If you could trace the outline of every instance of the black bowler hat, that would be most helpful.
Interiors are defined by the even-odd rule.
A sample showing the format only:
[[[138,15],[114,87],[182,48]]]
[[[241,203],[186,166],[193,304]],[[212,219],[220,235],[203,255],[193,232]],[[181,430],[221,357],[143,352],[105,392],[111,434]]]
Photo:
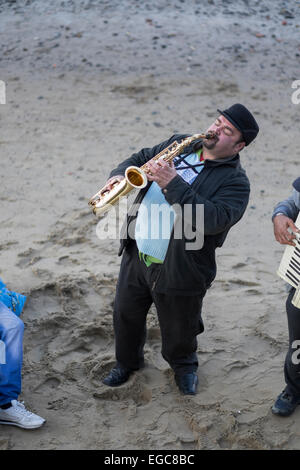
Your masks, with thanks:
[[[259,131],[259,127],[256,121],[253,116],[250,112],[244,105],[240,104],[234,104],[229,108],[223,111],[218,109],[218,112],[224,116],[229,121],[241,132],[246,146],[250,144],[254,140],[257,135]]]

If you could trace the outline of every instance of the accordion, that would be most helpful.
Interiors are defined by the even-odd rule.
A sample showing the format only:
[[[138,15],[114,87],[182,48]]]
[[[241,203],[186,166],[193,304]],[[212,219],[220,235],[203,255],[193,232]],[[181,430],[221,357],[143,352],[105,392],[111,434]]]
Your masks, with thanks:
[[[294,239],[295,246],[288,245],[285,249],[284,253],[277,272],[278,276],[280,277],[293,287],[296,289],[295,293],[292,300],[292,303],[295,307],[300,309],[300,232],[296,234],[296,239]],[[300,229],[300,212],[295,223],[296,227]]]

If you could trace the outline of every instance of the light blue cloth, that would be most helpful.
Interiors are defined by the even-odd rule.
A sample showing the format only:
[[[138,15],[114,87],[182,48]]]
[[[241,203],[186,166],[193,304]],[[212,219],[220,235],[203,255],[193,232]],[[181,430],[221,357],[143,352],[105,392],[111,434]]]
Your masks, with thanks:
[[[168,247],[171,233],[173,228],[175,217],[175,213],[171,205],[167,202],[161,189],[157,183],[153,182],[142,201],[138,213],[135,230],[135,237],[138,249],[141,253],[146,254],[163,261],[165,257]],[[195,179],[204,167],[200,166],[195,167],[196,172],[189,168],[179,169],[187,166],[185,162],[191,165],[199,164],[199,157],[197,153],[193,153],[185,157],[185,160],[180,162],[176,168],[178,175],[182,177],[188,184],[192,184]],[[174,159],[175,164],[179,157]]]
[[[19,317],[22,312],[23,308],[26,301],[26,296],[9,290],[8,289],[0,277],[0,301],[1,301],[14,313]]]
[[[300,208],[300,194],[294,188],[292,193],[288,198],[283,201],[279,202],[275,207],[272,216],[272,221],[278,213],[283,213],[294,221],[296,221]]]
[[[13,398],[17,400],[19,395],[21,392],[21,377],[23,354],[23,341],[24,325],[21,319],[8,308],[4,303],[0,301],[0,406],[9,403]]]

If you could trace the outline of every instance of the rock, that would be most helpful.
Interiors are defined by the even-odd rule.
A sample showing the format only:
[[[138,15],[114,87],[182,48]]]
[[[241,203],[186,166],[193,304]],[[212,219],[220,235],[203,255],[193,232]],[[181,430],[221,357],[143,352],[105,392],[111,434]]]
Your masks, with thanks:
[[[0,450],[8,450],[9,448],[9,440],[7,439],[1,438],[0,441]]]
[[[282,8],[279,13],[279,14],[284,16],[287,19],[292,19],[296,17],[289,11],[284,8]]]

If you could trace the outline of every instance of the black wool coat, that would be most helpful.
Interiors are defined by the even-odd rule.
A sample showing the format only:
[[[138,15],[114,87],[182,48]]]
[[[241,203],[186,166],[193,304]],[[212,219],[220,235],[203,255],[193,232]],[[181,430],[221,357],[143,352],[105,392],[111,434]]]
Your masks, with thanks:
[[[178,205],[183,208],[186,203],[192,207],[192,219],[193,229],[196,229],[196,214],[195,209],[197,204],[204,204],[204,242],[202,248],[195,250],[186,249],[187,245],[191,240],[185,238],[184,233],[180,239],[174,237],[174,229],[171,235],[167,252],[158,277],[152,287],[158,293],[165,293],[173,295],[203,295],[210,286],[216,275],[215,249],[223,245],[230,228],[242,218],[248,204],[250,191],[250,184],[244,169],[241,167],[239,154],[220,160],[205,160],[204,167],[191,185],[186,182],[178,175],[162,190],[167,201],[171,205]],[[191,135],[177,134],[152,148],[145,148],[119,164],[117,168],[110,173],[110,177],[125,173],[126,168],[131,165],[141,166],[175,141],[179,141]],[[130,234],[134,233],[133,229],[137,215],[137,210],[129,211],[122,230],[119,257],[132,240],[128,235],[128,230],[130,226]],[[134,209],[140,203],[152,183],[150,181],[147,186],[139,192],[133,204]],[[201,147],[201,140],[184,149],[184,153],[190,153]],[[176,219],[175,223],[180,223]]]

